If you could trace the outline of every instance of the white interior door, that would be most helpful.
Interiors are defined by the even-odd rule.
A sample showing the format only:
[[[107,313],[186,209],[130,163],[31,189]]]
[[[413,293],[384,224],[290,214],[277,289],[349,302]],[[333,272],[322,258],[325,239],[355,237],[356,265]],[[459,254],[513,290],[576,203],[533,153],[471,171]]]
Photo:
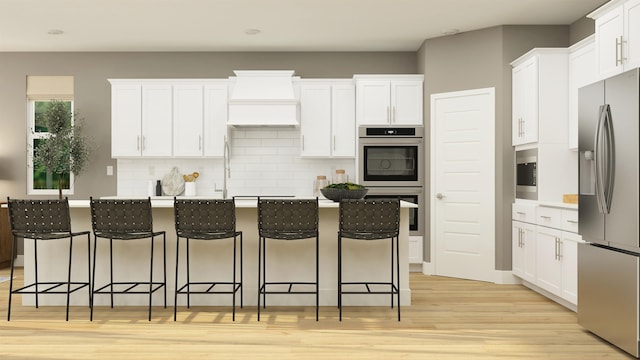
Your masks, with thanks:
[[[435,274],[445,276],[493,282],[495,265],[495,105],[495,88],[489,88],[431,95],[431,259]]]

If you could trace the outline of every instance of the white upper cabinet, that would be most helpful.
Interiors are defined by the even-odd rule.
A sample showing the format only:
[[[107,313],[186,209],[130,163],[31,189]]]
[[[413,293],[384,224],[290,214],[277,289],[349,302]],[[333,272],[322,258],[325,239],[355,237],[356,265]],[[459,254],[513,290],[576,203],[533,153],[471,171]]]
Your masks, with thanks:
[[[355,87],[352,81],[320,81],[309,80],[302,81],[300,86],[301,134],[301,157],[354,157],[356,140],[355,125]]]
[[[567,121],[568,115],[568,50],[563,48],[538,48],[530,51],[511,63],[513,67],[512,72],[512,142],[514,146],[533,143],[567,143],[568,131]]]
[[[568,48],[570,52],[569,57],[569,114],[568,145],[570,149],[577,150],[578,146],[578,90],[579,88],[592,83],[596,81],[598,76],[596,64],[595,39],[593,35]]]
[[[355,75],[356,84],[357,121],[358,125],[388,125],[395,126],[410,125],[423,126],[423,75],[390,75],[386,76],[364,75]]]
[[[203,150],[205,157],[220,157],[224,156],[224,151],[225,141],[227,137],[228,130],[226,122],[228,113],[228,86],[225,80],[214,83],[208,83],[204,85],[204,120]]]
[[[112,85],[112,157],[138,157],[142,156],[155,157],[172,156],[172,95],[171,86],[165,83],[155,82],[146,83],[110,80]]]
[[[112,81],[111,96],[112,105],[111,108],[111,118],[112,130],[111,149],[112,157],[135,156],[141,156],[141,151],[140,146],[142,126],[142,86],[139,84],[117,84]]]
[[[223,155],[224,140],[227,130],[226,122],[227,114],[227,80],[133,80],[110,80],[112,87],[112,157],[215,157]]]
[[[163,157],[172,155],[172,89],[170,84],[142,84],[142,128],[141,155],[149,157]]]
[[[173,99],[174,103],[173,110],[173,156],[201,156],[203,153],[203,116],[204,112],[203,103],[203,84],[179,84],[173,86]]]
[[[595,20],[595,33],[596,59],[599,79],[603,79],[622,72],[626,70],[640,66],[640,0],[629,0],[625,1],[613,0],[587,16]]]

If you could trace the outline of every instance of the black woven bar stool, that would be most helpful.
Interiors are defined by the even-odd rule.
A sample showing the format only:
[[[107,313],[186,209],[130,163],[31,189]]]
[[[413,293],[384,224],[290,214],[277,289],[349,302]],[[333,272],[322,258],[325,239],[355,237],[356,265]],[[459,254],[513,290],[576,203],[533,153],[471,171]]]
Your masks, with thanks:
[[[243,297],[242,284],[243,280],[242,263],[243,254],[242,231],[236,231],[235,202],[232,200],[174,199],[175,226],[177,235],[176,260],[176,278],[174,306],[174,321],[176,321],[177,313],[177,304],[178,294],[187,294],[187,307],[190,307],[190,294],[232,294],[232,318],[235,322],[236,294],[240,291],[240,307],[243,307]],[[233,258],[232,281],[191,281],[190,272],[190,240],[222,240],[224,239],[233,239]],[[179,287],[178,282],[180,238],[186,238],[186,282]],[[238,239],[239,237],[239,282],[237,279]],[[215,287],[223,287],[219,290]]]
[[[72,232],[71,230],[68,199],[60,200],[19,200],[7,198],[10,224],[13,237],[7,321],[10,321],[12,294],[35,294],[35,307],[39,307],[38,295],[61,294],[66,294],[66,319],[68,322],[69,314],[70,294],[86,287],[89,291],[89,306],[92,307],[90,288],[91,273],[90,262],[90,231]],[[39,281],[38,266],[38,241],[51,241],[69,238],[69,254],[67,266],[67,279],[63,281]],[[34,282],[27,284],[26,282],[21,288],[13,289],[13,277],[15,264],[14,255],[17,249],[18,238],[30,239],[34,240]],[[73,241],[74,237],[87,235],[87,281],[71,281]]]
[[[263,305],[266,309],[266,294],[315,294],[316,302],[316,321],[318,321],[319,307],[319,265],[318,261],[319,245],[318,218],[318,199],[276,199],[258,198],[259,259],[258,266],[258,322],[260,318],[261,296]],[[303,281],[286,281],[282,282],[267,281],[266,270],[266,247],[267,239],[286,241],[308,239],[315,238],[315,282]],[[303,289],[297,290],[293,288],[298,285],[304,288],[311,286],[313,291]],[[269,287],[276,288],[269,291]]]
[[[167,295],[166,282],[166,231],[153,231],[151,203],[150,199],[129,200],[102,199],[98,200],[90,198],[91,215],[94,238],[92,297],[96,294],[110,294],[111,308],[113,307],[114,294],[149,294],[149,302],[148,319],[151,320],[152,304],[152,294],[159,289],[164,289],[164,305],[166,309],[166,299]],[[113,240],[131,241],[129,240],[150,239],[150,269],[148,281],[138,281],[118,282],[114,281],[113,272]],[[97,242],[98,238],[109,239],[109,282],[96,289],[95,279],[96,267]],[[163,281],[153,281],[154,253],[155,236],[162,236],[163,244]],[[91,321],[93,318],[93,307],[91,313]],[[144,290],[138,290],[141,286]]]
[[[399,234],[399,200],[341,200],[339,207],[338,258],[338,302],[340,322],[342,318],[342,294],[391,294],[391,308],[394,306],[393,295],[397,296],[397,310],[398,321],[400,321],[400,289],[399,244],[398,238]],[[343,238],[368,241],[375,240],[390,239],[391,247],[391,278],[390,282],[363,281],[359,282],[342,282],[342,246]],[[344,285],[357,285],[364,286],[367,290],[353,291],[347,291],[343,290]],[[375,290],[380,287],[389,289],[387,290]]]

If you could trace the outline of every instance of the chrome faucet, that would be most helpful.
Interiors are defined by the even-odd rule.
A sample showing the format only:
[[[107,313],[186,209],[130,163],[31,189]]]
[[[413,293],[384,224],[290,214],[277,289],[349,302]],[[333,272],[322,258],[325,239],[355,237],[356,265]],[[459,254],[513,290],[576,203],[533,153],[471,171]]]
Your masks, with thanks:
[[[224,156],[223,165],[224,169],[223,180],[223,199],[227,199],[228,194],[227,185],[227,178],[230,178],[230,151],[228,141],[226,135],[224,138]]]

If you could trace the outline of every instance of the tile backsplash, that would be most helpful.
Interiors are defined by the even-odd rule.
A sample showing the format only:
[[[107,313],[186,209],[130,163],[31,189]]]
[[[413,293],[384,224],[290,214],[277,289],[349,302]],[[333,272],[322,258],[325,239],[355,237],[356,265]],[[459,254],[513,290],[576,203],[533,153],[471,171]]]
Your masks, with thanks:
[[[351,181],[355,180],[355,159],[300,158],[300,130],[295,128],[233,128],[229,128],[230,146],[230,176],[227,180],[228,196],[249,195],[276,195],[313,196],[313,183],[317,175],[326,175],[329,180],[336,169],[345,169]],[[224,169],[223,158],[199,159],[162,158],[157,159],[147,158],[143,159],[118,159],[117,164],[117,196],[147,196],[149,181],[153,181],[155,190],[155,180],[161,180],[175,165],[183,175],[198,171],[200,175],[196,182],[197,196],[209,196],[223,189],[223,175]]]

